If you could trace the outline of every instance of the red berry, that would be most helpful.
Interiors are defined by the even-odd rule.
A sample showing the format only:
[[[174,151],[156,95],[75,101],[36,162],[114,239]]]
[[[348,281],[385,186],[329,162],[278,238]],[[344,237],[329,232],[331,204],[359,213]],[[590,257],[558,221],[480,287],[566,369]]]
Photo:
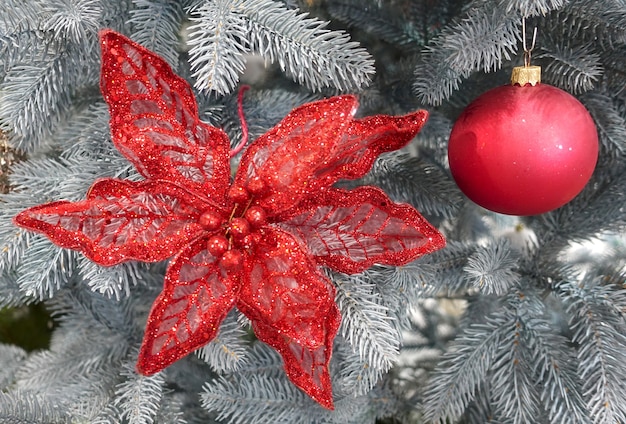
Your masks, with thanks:
[[[260,178],[258,177],[254,177],[248,182],[247,187],[248,190],[252,195],[257,196],[261,196],[267,192],[268,188],[264,181]]]
[[[252,206],[246,211],[245,215],[245,219],[249,222],[251,227],[256,229],[261,227],[266,224],[267,215],[265,211],[262,207],[256,206]]]
[[[232,249],[225,252],[222,256],[220,260],[220,264],[222,268],[229,272],[237,271],[242,268],[243,262],[243,255],[238,249]]]
[[[225,236],[221,235],[215,235],[210,237],[207,243],[207,249],[212,256],[216,257],[220,257],[227,251],[229,247],[229,243]]]
[[[233,218],[229,224],[229,230],[231,235],[237,240],[241,240],[250,233],[250,224],[246,219],[242,218]]]
[[[249,196],[248,192],[243,187],[239,186],[234,186],[229,189],[228,196],[235,204],[244,205],[248,202]]]
[[[218,213],[211,210],[209,210],[202,213],[198,219],[198,223],[204,228],[208,230],[213,230],[218,229],[221,225],[223,221],[223,217]]]

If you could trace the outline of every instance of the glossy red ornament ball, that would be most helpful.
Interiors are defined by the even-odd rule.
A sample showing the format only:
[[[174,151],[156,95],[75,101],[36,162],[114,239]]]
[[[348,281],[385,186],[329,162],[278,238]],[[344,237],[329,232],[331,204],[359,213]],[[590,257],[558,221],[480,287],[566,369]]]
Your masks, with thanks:
[[[451,172],[459,188],[474,202],[495,212],[513,215],[536,215],[556,209],[573,199],[584,187],[594,171],[598,154],[598,137],[596,128],[590,114],[578,100],[566,92],[550,85],[539,83],[533,86],[506,85],[490,90],[476,99],[463,111],[453,127],[449,142],[448,155]]]

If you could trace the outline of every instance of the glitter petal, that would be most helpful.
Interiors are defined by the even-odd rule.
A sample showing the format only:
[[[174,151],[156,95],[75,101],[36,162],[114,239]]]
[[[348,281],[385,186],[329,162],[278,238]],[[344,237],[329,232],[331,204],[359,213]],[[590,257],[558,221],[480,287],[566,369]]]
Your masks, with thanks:
[[[291,233],[296,234],[307,244],[310,253],[315,256],[317,261],[338,271],[351,274],[361,272],[376,263],[383,264],[402,265],[424,254],[430,253],[442,247],[445,243],[444,237],[411,206],[392,202],[383,191],[377,188],[364,186],[350,191],[335,189],[330,189],[317,194],[309,208],[306,201],[299,206],[302,210],[289,219],[282,222],[281,226]]]
[[[152,181],[136,182],[112,179],[102,179],[93,184],[86,200],[75,202],[58,201],[30,208],[19,213],[14,219],[15,223],[24,228],[46,234],[51,241],[62,247],[79,250],[99,265],[109,266],[133,259],[148,262],[162,261],[172,256],[202,232],[202,228],[193,218],[208,204],[190,199],[188,192],[166,181]]]
[[[228,188],[230,176],[229,153],[229,139],[223,131],[199,121],[196,101],[190,86],[185,80],[176,75],[163,59],[129,39],[111,30],[103,30],[100,34],[102,54],[101,91],[110,107],[112,139],[117,149],[132,162],[136,169],[146,178],[163,179],[177,182],[185,187],[214,199],[222,198]]]
[[[139,372],[148,375],[156,373],[209,342],[217,335],[220,324],[235,303],[240,286],[239,279],[221,271],[217,259],[207,251],[205,240],[199,240],[189,245],[177,256],[170,263],[167,270],[163,290],[154,302],[149,316],[142,346],[138,357],[137,368]]]

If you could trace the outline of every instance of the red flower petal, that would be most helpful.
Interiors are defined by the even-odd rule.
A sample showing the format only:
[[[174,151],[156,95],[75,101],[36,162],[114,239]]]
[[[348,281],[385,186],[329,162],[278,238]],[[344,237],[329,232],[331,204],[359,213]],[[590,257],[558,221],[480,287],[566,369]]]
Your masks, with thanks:
[[[390,200],[384,192],[377,188],[365,186],[350,191],[331,189],[319,193],[314,197],[301,204],[302,212],[283,222],[281,226],[307,243],[310,253],[316,257],[317,261],[341,272],[353,274],[363,271],[376,263],[394,265],[402,265],[424,254],[430,253],[443,247],[445,243],[445,238],[412,207],[406,204],[397,204]]]
[[[142,175],[147,178],[163,179],[183,185],[189,189],[215,199],[222,199],[228,188],[230,176],[229,151],[229,141],[227,135],[221,130],[199,121],[197,105],[192,90],[187,82],[173,73],[170,67],[162,58],[120,34],[109,30],[100,32],[102,55],[101,90],[110,108],[111,118],[110,122],[112,138],[117,149],[128,158]]]
[[[315,263],[293,236],[281,230],[267,227],[251,255],[247,257],[242,277],[242,286],[238,308],[253,321],[259,321],[271,326],[277,330],[304,345],[311,347],[322,344],[326,336],[320,322],[326,319],[327,314],[336,307],[334,300],[334,288],[330,282],[319,270]]]
[[[234,304],[240,284],[238,278],[233,278],[220,270],[217,259],[206,251],[206,240],[200,239],[187,247],[170,263],[165,278],[163,290],[154,302],[148,320],[137,364],[138,371],[145,375],[151,375],[161,370],[212,340],[216,336],[220,324]]]
[[[81,251],[89,258],[100,265],[109,266],[128,260],[139,260],[147,262],[155,262],[169,258],[202,232],[202,228],[193,217],[197,217],[200,211],[184,201],[188,195],[184,190],[163,181],[138,182],[110,179],[104,179],[94,183],[86,200],[77,202],[58,201],[30,208],[19,213],[13,220],[19,226],[45,234],[51,241],[60,246]]]
[[[415,137],[427,120],[428,114],[424,109],[416,112],[402,116],[395,116],[379,115],[352,121],[344,136],[340,138],[333,153],[334,160],[325,167],[318,169],[315,173],[315,177],[318,187],[329,187],[340,179],[355,179],[364,176],[371,168],[377,157],[382,153],[397,150],[403,147]]]
[[[293,339],[269,326],[259,322],[253,322],[253,328],[258,338],[274,348],[283,357],[286,374],[291,381],[313,399],[326,408],[332,410],[334,409],[331,380],[328,368],[332,352],[333,340],[340,322],[339,311],[332,310],[326,320],[323,330],[326,337],[322,345],[314,347],[303,346]]]
[[[357,102],[353,96],[339,96],[324,100],[306,104],[291,111],[280,123],[256,140],[247,149],[242,158],[235,180],[234,187],[248,189],[252,180],[258,180],[269,189],[265,196],[258,202],[270,215],[294,206],[302,197],[311,192],[310,185],[315,179],[316,170],[334,160],[332,154],[342,135],[347,129],[352,116],[356,110]]]
[[[332,344],[340,323],[340,313],[334,301],[334,288],[294,238],[280,230],[265,227],[263,237],[255,248],[254,254],[246,259],[241,290],[237,308],[252,320],[254,330],[258,337],[276,349],[283,357],[287,374],[292,381],[314,399],[332,410],[332,393],[328,365],[332,351]]]

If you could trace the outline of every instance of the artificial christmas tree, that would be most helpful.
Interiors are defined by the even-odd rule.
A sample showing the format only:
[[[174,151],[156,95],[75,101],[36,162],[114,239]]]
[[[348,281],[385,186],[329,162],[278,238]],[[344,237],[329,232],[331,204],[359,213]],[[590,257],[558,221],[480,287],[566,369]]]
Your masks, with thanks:
[[[626,5],[623,0],[477,0],[473,1],[365,0],[286,1],[270,0],[26,0],[0,3],[0,121],[11,147],[27,158],[10,166],[10,186],[0,205],[0,304],[5,307],[43,303],[55,321],[49,348],[32,352],[10,345],[0,345],[0,422],[46,423],[371,422],[582,422],[607,423],[626,422],[626,358],[624,209],[626,153]],[[337,268],[332,260],[322,264],[341,318],[328,368],[335,410],[326,410],[288,380],[280,355],[253,335],[250,322],[237,308],[226,312],[213,340],[152,376],[140,375],[135,367],[151,306],[161,291],[168,264],[129,261],[102,267],[76,251],[60,248],[43,236],[13,225],[14,217],[26,209],[62,199],[75,205],[104,191],[90,188],[94,180],[125,180],[124,187],[144,185],[145,170],[132,165],[149,161],[158,170],[158,158],[129,149],[119,152],[111,139],[109,110],[99,89],[101,59],[98,32],[110,27],[159,55],[194,87],[198,116],[209,127],[224,129],[236,150],[247,132],[239,116],[245,115],[252,144],[301,105],[342,94],[357,94],[360,107],[353,122],[367,122],[371,115],[407,115],[426,108],[431,116],[417,138],[401,152],[389,147],[370,156],[371,172],[350,174],[358,155],[344,163],[342,178],[333,179],[331,191],[365,193],[362,185],[380,186],[394,202],[409,202],[447,237],[447,246],[408,263],[379,260],[358,269]],[[461,195],[450,174],[446,157],[450,130],[460,111],[481,93],[506,83],[513,67],[523,61],[521,21],[539,28],[533,61],[543,67],[543,81],[575,95],[589,111],[598,130],[600,148],[596,170],[581,193],[558,210],[531,217],[504,216],[482,209]],[[256,167],[242,153],[231,160],[235,183],[239,165]],[[369,198],[383,200],[380,189],[366,189]],[[243,82],[252,86],[238,102],[238,88]],[[335,177],[340,175],[323,166],[316,175]],[[250,73],[260,57],[264,71]],[[197,222],[212,228],[213,216]],[[251,217],[246,223],[267,221]],[[299,136],[306,138],[311,124]]]

